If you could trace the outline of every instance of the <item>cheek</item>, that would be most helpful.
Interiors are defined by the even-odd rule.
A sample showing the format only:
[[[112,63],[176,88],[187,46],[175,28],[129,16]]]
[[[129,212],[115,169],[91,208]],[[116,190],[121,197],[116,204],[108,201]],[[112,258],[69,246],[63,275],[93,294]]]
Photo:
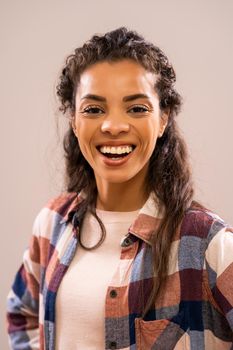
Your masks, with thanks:
[[[84,156],[89,154],[91,150],[91,141],[93,134],[93,132],[91,124],[80,121],[80,122],[76,124],[77,136],[80,148]],[[90,125],[86,125],[89,124],[90,124]]]
[[[86,123],[81,120],[79,120],[76,124],[77,136],[80,144],[81,143],[82,143],[89,138],[89,134],[90,128],[87,124],[88,123]]]
[[[157,139],[159,128],[158,123],[156,123],[151,120],[147,122],[149,123],[145,123],[140,126],[142,143],[144,144],[144,147],[154,148]]]

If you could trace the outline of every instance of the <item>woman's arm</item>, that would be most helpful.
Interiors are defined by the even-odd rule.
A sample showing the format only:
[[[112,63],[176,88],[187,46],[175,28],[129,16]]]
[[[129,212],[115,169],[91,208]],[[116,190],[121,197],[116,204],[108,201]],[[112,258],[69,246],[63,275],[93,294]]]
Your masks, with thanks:
[[[209,286],[211,290],[213,298],[216,303],[226,318],[230,327],[233,332],[233,229],[228,227],[224,227],[219,230],[213,235],[210,234],[210,239],[206,253],[206,263],[208,275]]]
[[[16,275],[12,288],[7,299],[7,317],[9,340],[11,349],[17,350],[18,349],[23,349],[32,350],[40,348],[39,341],[39,294],[40,272],[40,258],[39,239],[35,231],[36,221],[35,221],[33,234],[31,238],[29,248],[25,251],[22,264]]]

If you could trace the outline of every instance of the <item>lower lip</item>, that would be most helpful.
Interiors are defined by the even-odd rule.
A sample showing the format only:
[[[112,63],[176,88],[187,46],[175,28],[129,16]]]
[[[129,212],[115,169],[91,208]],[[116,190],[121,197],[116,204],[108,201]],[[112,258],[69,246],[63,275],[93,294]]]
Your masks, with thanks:
[[[102,159],[105,164],[105,165],[110,166],[119,166],[125,164],[131,157],[134,152],[135,148],[133,151],[126,156],[125,155],[122,159],[118,159],[114,160],[105,156],[100,152],[98,151]]]

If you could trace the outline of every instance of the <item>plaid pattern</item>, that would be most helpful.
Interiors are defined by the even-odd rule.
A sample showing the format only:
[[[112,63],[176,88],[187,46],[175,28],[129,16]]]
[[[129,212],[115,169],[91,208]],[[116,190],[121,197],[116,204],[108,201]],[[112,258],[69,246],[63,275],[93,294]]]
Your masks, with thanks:
[[[122,249],[118,267],[107,290],[105,309],[105,327],[106,349],[137,349],[141,350],[158,349],[168,350],[173,349],[215,350],[222,349],[233,349],[233,230],[216,215],[208,210],[203,210],[190,206],[179,229],[175,235],[170,254],[168,279],[163,292],[158,299],[154,308],[142,320],[141,315],[152,286],[152,262],[151,239],[157,228],[161,219],[158,215],[158,209],[151,195],[129,230],[128,234],[121,244]],[[76,251],[78,230],[73,223],[79,219],[74,215],[82,198],[74,193],[65,193],[51,201],[42,209],[36,218],[33,227],[33,233],[29,247],[24,254],[23,263],[17,274],[8,298],[8,331],[12,349],[29,349],[53,350],[55,342],[55,304],[58,287]]]

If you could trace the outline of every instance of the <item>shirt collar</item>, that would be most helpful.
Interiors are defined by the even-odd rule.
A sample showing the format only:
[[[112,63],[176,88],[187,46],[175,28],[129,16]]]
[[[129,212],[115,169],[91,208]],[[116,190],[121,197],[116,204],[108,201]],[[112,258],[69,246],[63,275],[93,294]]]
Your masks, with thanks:
[[[154,235],[158,229],[162,219],[164,215],[164,208],[161,204],[157,198],[154,193],[151,193],[143,206],[140,210],[137,217],[130,227],[129,230],[132,234],[140,238],[152,246],[152,240]]]
[[[157,230],[164,215],[164,206],[162,206],[157,198],[154,193],[151,193],[143,206],[140,210],[136,218],[130,227],[129,232],[151,245],[152,243],[153,236]],[[78,209],[79,206],[85,197],[85,194],[82,190],[79,194],[75,194],[74,198],[67,210],[63,218],[59,223],[65,223],[72,221],[74,215]]]

